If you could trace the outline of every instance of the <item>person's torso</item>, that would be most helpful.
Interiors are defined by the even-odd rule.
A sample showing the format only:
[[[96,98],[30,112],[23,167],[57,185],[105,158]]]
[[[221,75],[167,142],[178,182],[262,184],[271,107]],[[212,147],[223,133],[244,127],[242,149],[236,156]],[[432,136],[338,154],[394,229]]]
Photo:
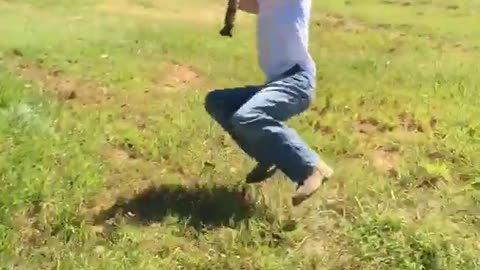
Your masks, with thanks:
[[[259,5],[259,11],[257,25],[257,40],[258,58],[260,66],[269,81],[270,80],[280,75],[297,63],[305,70],[313,76],[315,75],[315,65],[309,53],[308,47],[309,35],[309,24],[311,4],[311,0],[257,0]]]

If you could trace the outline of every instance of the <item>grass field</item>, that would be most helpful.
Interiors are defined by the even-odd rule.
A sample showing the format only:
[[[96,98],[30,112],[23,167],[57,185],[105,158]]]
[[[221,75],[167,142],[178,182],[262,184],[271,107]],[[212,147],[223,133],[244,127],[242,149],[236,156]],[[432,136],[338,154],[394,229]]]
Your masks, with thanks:
[[[402,1],[398,0],[314,0],[311,28],[311,51],[318,67],[316,99],[310,111],[289,121],[335,170],[336,174],[314,197],[299,207],[289,205],[293,187],[280,172],[267,182],[246,187],[244,177],[254,164],[205,113],[203,103],[206,93],[213,89],[260,83],[263,78],[256,62],[254,16],[240,13],[233,39],[220,37],[225,1],[201,0],[99,0],[69,1],[0,0],[0,269],[143,269],[480,269],[480,38],[478,24],[480,2],[473,0]]]

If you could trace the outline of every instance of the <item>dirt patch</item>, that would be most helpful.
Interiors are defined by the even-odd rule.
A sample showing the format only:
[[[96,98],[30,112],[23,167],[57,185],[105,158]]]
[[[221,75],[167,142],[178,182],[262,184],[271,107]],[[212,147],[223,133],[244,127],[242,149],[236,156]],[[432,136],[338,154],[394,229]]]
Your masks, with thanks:
[[[198,73],[192,66],[178,63],[167,63],[165,69],[159,79],[152,80],[152,85],[147,90],[140,92],[134,92],[128,91],[116,92],[112,91],[103,85],[93,79],[80,78],[71,74],[67,74],[61,69],[50,68],[43,65],[43,61],[38,61],[34,63],[23,60],[23,53],[17,49],[12,49],[8,56],[12,62],[16,64],[15,68],[20,77],[27,81],[26,87],[37,86],[41,92],[45,94],[69,105],[81,105],[83,109],[87,106],[109,106],[118,107],[120,121],[134,122],[138,129],[145,129],[147,125],[150,105],[158,106],[157,102],[165,93],[187,89],[202,82]]]
[[[19,234],[20,240],[27,244],[31,246],[37,246],[42,243],[40,243],[43,235],[38,225],[37,216],[40,210],[38,204],[35,204],[33,207],[23,211],[18,212],[13,219],[16,230]]]
[[[395,176],[398,172],[398,167],[401,160],[401,156],[397,149],[391,149],[381,148],[376,150],[372,154],[371,158],[372,158],[373,165],[378,172],[384,174],[391,176]]]
[[[111,147],[106,147],[101,153],[104,158],[114,163],[118,164],[122,164],[125,162],[127,162],[132,159],[132,157],[130,153],[129,153],[125,150],[119,148]]]
[[[447,155],[443,153],[436,151],[432,152],[431,152],[427,154],[427,157],[432,160],[443,160],[447,159]]]
[[[320,132],[321,134],[326,135],[333,134],[334,132],[333,128],[329,126],[320,124],[321,123],[317,121],[312,125],[314,129],[316,132]]]
[[[449,10],[456,10],[460,8],[458,5],[452,4],[450,5],[445,6],[446,9]]]
[[[362,139],[375,138],[379,136],[388,136],[393,139],[405,142],[415,142],[425,137],[425,128],[430,128],[426,126],[423,126],[421,122],[417,120],[413,114],[409,113],[403,113],[398,116],[398,119],[395,124],[387,122],[383,123],[372,117],[361,119],[353,123],[353,129]]]
[[[362,119],[361,119],[354,124],[354,130],[362,134],[368,134],[381,133],[386,131],[390,128],[381,123],[376,119],[371,117],[368,118]]]
[[[42,92],[46,92],[49,96],[53,96],[59,100],[66,102],[81,103],[79,104],[86,105],[101,104],[111,99],[107,88],[100,85],[96,82],[92,80],[78,79],[71,76],[66,76],[61,69],[51,70],[38,64],[24,64],[22,63],[17,65],[17,71],[23,79],[39,85]]]
[[[376,132],[377,132],[377,126],[371,123],[367,122],[362,122],[362,121],[360,122],[355,124],[355,130],[360,133],[365,134],[372,134]]]
[[[325,13],[323,16],[315,20],[315,24],[320,27],[328,29],[332,29],[337,30],[341,29],[347,32],[360,33],[367,31],[368,27],[359,22],[345,17],[339,14],[333,13]]]
[[[155,80],[153,82],[156,88],[160,91],[172,91],[184,89],[189,86],[199,82],[200,78],[199,74],[195,70],[192,66],[176,63],[171,63],[167,65],[165,74],[161,79]]]
[[[418,6],[421,5],[426,5],[431,4],[431,1],[415,1],[397,0],[384,0],[380,1],[382,4],[393,5],[397,5],[406,7],[414,5]]]
[[[305,241],[301,243],[299,250],[302,254],[309,256],[321,257],[325,256],[328,252],[328,242],[324,240],[320,239],[306,239]]]
[[[401,127],[406,131],[411,132],[418,132],[423,133],[424,129],[422,125],[415,117],[412,113],[411,113],[403,112],[405,113],[401,113],[398,117],[400,122]]]

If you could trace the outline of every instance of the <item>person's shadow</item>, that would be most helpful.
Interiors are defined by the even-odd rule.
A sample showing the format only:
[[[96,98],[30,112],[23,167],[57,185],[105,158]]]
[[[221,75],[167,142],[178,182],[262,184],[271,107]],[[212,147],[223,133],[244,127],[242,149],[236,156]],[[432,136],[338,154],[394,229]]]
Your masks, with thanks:
[[[104,223],[117,215],[125,215],[130,217],[134,221],[146,226],[151,223],[160,222],[168,215],[176,216],[187,224],[197,229],[206,228],[211,228],[221,226],[234,226],[239,222],[252,216],[254,209],[253,202],[247,199],[243,190],[221,186],[205,186],[187,187],[179,185],[162,185],[147,190],[131,199],[117,201],[115,205],[101,212],[95,219],[97,224]]]

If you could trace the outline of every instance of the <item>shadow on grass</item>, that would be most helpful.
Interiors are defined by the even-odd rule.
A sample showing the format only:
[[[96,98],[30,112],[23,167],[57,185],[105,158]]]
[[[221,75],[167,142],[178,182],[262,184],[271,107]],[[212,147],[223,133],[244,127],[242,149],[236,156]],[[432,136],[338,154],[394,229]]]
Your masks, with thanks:
[[[205,228],[211,228],[221,226],[234,226],[239,222],[250,217],[254,211],[253,202],[246,199],[243,191],[225,187],[189,187],[178,185],[163,185],[158,187],[150,188],[131,199],[118,201],[115,205],[99,214],[96,218],[96,223],[103,223],[110,219],[120,215],[125,215],[130,217],[134,221],[142,225],[163,221],[166,216],[171,215],[176,216],[183,222],[198,229]]]

